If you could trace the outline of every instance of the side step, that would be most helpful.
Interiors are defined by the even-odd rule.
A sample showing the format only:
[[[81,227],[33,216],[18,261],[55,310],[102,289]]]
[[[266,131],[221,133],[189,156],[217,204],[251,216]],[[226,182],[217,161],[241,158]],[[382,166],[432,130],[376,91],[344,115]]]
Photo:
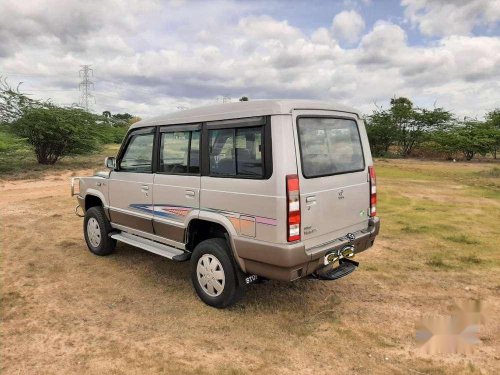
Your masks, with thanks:
[[[137,247],[152,253],[177,261],[185,261],[189,259],[191,254],[188,252],[183,251],[167,245],[163,244],[147,239],[129,233],[121,232],[118,233],[114,232],[110,234],[110,237],[116,240],[123,242],[132,246]]]
[[[338,267],[332,268],[331,264],[316,270],[312,275],[312,277],[317,279],[324,280],[336,280],[345,276],[353,272],[359,265],[359,263],[350,259],[340,259]]]

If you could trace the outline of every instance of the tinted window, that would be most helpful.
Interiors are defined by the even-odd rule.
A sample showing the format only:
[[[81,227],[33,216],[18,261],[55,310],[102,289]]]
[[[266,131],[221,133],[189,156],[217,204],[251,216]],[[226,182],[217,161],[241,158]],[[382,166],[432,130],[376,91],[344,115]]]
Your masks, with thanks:
[[[163,172],[172,174],[195,173],[199,173],[199,143],[200,145],[199,131],[180,131],[176,132],[166,132],[161,134],[160,161],[160,171]]]
[[[120,170],[132,172],[152,172],[152,156],[154,137],[154,133],[149,133],[145,134],[140,134],[132,135],[120,163]]]
[[[217,175],[251,177],[255,177],[259,178],[263,176],[262,139],[262,135],[263,127],[259,127],[212,130],[209,131],[210,161],[210,175]]]
[[[328,118],[299,118],[298,123],[298,127],[301,155],[303,173],[305,177],[316,177],[363,170],[364,166],[362,147],[356,122],[352,120]]]
[[[193,131],[195,132],[191,132],[191,146],[190,151],[189,168],[189,172],[192,173],[196,173],[196,174],[200,173],[200,132],[198,131]]]

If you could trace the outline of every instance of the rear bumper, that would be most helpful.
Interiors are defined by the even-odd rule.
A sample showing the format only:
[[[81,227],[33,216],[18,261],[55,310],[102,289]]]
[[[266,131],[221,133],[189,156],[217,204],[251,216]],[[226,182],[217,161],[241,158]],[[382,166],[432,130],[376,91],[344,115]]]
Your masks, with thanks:
[[[370,219],[369,224],[367,228],[354,233],[355,238],[352,240],[346,237],[339,238],[306,250],[303,243],[289,244],[272,244],[239,237],[234,239],[234,244],[237,255],[242,259],[247,273],[254,274],[270,279],[290,281],[303,277],[310,274],[323,265],[323,258],[326,253],[340,249],[347,245],[353,245],[355,253],[359,253],[364,251],[372,246],[380,228],[380,219],[376,217]]]

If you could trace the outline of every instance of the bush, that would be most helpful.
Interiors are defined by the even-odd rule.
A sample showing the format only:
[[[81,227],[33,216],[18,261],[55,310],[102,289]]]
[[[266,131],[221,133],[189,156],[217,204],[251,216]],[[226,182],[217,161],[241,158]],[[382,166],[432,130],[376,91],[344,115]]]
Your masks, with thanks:
[[[22,116],[11,124],[13,132],[19,136],[26,138],[27,142],[33,146],[37,159],[40,164],[53,164],[62,157],[70,155],[78,155],[90,153],[99,148],[99,133],[96,129],[97,125],[96,120],[98,117],[78,108],[65,108],[47,104],[42,108],[33,108],[26,110]]]
[[[106,122],[104,123],[97,124],[96,129],[97,138],[101,144],[105,144],[116,143],[120,144],[125,136],[129,126],[127,123],[123,124],[110,124]]]
[[[27,144],[25,139],[16,136],[10,132],[9,132],[7,128],[3,129],[0,125],[0,172],[4,172],[9,171],[15,169],[18,162],[25,159],[31,155],[32,151]]]

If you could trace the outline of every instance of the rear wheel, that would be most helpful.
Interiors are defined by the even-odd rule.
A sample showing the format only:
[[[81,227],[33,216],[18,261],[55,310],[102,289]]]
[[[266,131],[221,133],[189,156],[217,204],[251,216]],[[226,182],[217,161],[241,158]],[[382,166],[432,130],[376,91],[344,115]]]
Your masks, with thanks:
[[[211,306],[219,308],[223,308],[233,304],[242,295],[243,289],[238,280],[238,270],[231,257],[227,243],[224,239],[215,238],[203,241],[196,246],[191,257],[191,277],[195,290],[202,301]]]
[[[85,239],[88,247],[91,252],[97,255],[103,256],[111,254],[114,250],[116,245],[116,240],[110,239],[109,234],[112,229],[110,224],[105,215],[103,208],[98,206],[89,208],[86,212],[83,226]]]

